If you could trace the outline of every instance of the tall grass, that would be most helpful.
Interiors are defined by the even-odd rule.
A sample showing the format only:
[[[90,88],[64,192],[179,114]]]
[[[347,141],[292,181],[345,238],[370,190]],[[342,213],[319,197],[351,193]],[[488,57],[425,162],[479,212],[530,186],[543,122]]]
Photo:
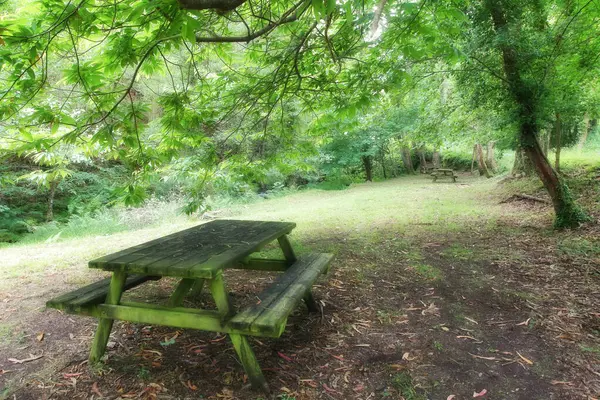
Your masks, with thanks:
[[[144,207],[134,208],[116,207],[102,209],[94,213],[82,216],[75,215],[70,218],[67,223],[50,223],[37,227],[34,232],[24,237],[18,244],[27,244],[43,242],[53,242],[71,238],[107,235],[119,232],[155,226],[166,222],[170,224],[176,222],[183,222],[190,218],[180,212],[181,202],[164,202],[152,199],[145,203]]]

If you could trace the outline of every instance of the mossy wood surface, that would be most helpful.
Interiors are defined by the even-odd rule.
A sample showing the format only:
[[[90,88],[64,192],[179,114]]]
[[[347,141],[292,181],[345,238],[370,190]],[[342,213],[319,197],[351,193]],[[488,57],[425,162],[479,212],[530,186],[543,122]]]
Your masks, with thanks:
[[[260,302],[234,316],[229,322],[229,326],[235,330],[249,332],[253,334],[272,337],[278,337],[283,333],[288,316],[303,297],[311,301],[313,296],[307,296],[310,292],[311,287],[321,273],[325,272],[333,257],[331,254],[312,254],[301,258],[295,263],[270,286],[259,295]]]
[[[90,261],[89,267],[107,270],[125,269],[127,273],[192,278],[203,278],[212,279],[221,269],[236,263],[268,243],[288,233],[295,227],[295,223],[283,222],[243,221],[233,220],[218,220],[197,226],[109,255]]]
[[[62,295],[51,300],[46,303],[47,307],[63,310],[69,313],[77,313],[82,307],[86,307],[90,305],[104,303],[108,294],[110,285],[111,278],[107,278]],[[157,277],[134,275],[128,276],[123,287],[124,291],[137,286],[149,280],[157,280],[161,277]]]

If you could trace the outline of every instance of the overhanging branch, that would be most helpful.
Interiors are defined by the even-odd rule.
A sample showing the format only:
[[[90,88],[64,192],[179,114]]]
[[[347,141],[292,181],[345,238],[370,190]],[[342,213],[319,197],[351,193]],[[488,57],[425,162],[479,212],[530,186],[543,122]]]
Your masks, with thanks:
[[[294,13],[299,9],[302,4],[309,4],[303,1],[298,3],[284,13],[280,19],[272,22],[260,29],[245,36],[220,36],[206,37],[198,35],[196,37],[196,43],[247,43],[259,37],[266,35],[279,26],[296,21],[301,14],[306,10],[306,6],[300,13]]]
[[[183,9],[192,10],[206,10],[211,9],[223,11],[229,11],[233,10],[247,1],[245,0],[178,0],[178,2]]]

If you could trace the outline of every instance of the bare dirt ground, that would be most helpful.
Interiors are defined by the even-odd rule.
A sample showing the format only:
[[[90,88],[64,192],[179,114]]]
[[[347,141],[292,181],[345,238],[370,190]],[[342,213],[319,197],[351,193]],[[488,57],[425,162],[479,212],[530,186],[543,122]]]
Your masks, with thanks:
[[[398,179],[389,183],[362,185],[347,196],[367,199],[371,207],[383,207],[375,199],[395,193],[398,210],[385,209],[387,215],[403,212],[402,202],[416,202],[427,211],[426,217],[406,221],[377,215],[344,223],[341,219],[317,231],[313,225],[299,226],[300,233],[291,237],[302,251],[336,251],[336,257],[329,275],[320,279],[314,293],[322,306],[322,313],[308,314],[301,305],[291,317],[281,339],[251,339],[252,344],[273,392],[270,396],[252,391],[227,337],[219,334],[116,322],[106,360],[101,366],[89,367],[86,361],[96,321],[43,308],[44,301],[64,290],[75,288],[100,276],[86,271],[84,265],[73,266],[75,278],[66,283],[64,271],[41,272],[36,280],[17,274],[0,292],[0,397],[23,399],[261,399],[470,399],[476,396],[483,399],[597,399],[600,395],[600,261],[594,249],[600,241],[600,229],[594,224],[575,232],[551,231],[548,205],[518,201],[500,204],[501,195],[488,194],[492,186],[480,190],[448,184],[437,185],[435,194],[422,181]],[[252,272],[226,271],[233,302],[243,308],[273,277],[269,274]],[[482,212],[474,216],[460,214],[448,216],[439,196],[464,196],[483,205]],[[175,282],[165,279],[129,291],[127,296],[166,301]],[[188,305],[212,306],[208,295],[186,300]],[[263,209],[249,209],[243,216],[264,219]],[[335,206],[343,208],[337,192],[331,196]],[[291,199],[294,208],[307,199]]]

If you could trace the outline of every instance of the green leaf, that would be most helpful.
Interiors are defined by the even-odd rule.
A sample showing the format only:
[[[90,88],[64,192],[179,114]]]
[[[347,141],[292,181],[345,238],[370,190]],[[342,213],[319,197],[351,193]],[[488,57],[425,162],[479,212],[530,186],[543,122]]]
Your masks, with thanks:
[[[331,13],[335,10],[336,6],[336,0],[325,0],[325,6],[327,15],[331,15]]]
[[[191,42],[195,42],[196,31],[200,28],[200,22],[194,18],[190,15],[187,15],[182,25],[182,37],[187,40]]]
[[[322,0],[312,0],[312,5],[314,14],[316,19],[320,20],[321,19],[325,16],[325,8],[324,1]]]

